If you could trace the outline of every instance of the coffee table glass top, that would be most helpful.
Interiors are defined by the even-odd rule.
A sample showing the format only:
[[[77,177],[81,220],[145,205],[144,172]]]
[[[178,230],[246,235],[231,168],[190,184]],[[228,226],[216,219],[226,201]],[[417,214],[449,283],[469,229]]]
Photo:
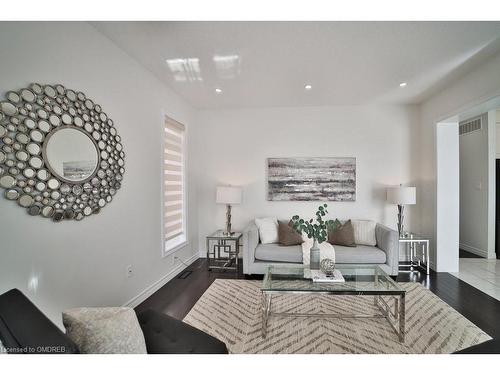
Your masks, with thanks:
[[[313,282],[310,278],[310,269],[302,266],[291,267],[275,266],[268,266],[264,278],[261,288],[262,292],[319,292],[333,294],[399,294],[404,291],[389,275],[378,266],[374,265],[339,265],[335,268],[341,272],[346,282]]]

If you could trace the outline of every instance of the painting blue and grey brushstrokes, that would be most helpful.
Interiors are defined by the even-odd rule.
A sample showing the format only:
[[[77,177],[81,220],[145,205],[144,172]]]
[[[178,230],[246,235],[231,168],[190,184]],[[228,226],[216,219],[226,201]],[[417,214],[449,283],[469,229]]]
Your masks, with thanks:
[[[348,157],[318,157],[316,158],[268,158],[268,200],[273,201],[356,201],[356,158]]]

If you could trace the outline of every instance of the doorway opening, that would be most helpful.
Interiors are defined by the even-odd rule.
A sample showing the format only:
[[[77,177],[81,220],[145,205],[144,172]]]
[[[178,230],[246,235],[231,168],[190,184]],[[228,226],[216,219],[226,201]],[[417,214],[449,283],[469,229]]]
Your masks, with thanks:
[[[437,124],[437,192],[436,211],[437,215],[436,240],[436,271],[448,272],[484,292],[500,300],[500,263],[498,259],[500,251],[500,112],[500,96]]]
[[[459,159],[460,223],[459,258],[495,258],[496,218],[496,168],[497,110],[493,109],[465,119],[459,122]]]

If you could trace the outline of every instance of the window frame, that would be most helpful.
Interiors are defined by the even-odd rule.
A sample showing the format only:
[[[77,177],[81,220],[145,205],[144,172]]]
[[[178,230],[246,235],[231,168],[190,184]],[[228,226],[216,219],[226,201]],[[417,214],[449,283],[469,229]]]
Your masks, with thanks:
[[[169,256],[188,245],[188,228],[187,224],[188,220],[187,214],[188,210],[187,187],[187,131],[188,127],[184,124],[165,114],[162,115],[161,140],[161,222],[161,230],[162,256],[163,258]],[[183,218],[182,226],[183,234],[167,241],[166,239],[165,226],[165,215],[166,209],[165,202],[165,152],[167,145],[165,140],[166,136],[166,128],[167,122],[172,122],[178,124],[183,127],[182,151],[181,155],[182,159],[182,220]]]

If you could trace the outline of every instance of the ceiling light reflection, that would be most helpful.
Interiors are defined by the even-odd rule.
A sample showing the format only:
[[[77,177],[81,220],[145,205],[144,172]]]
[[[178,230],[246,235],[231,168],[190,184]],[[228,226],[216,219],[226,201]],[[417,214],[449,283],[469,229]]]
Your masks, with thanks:
[[[240,74],[241,70],[241,57],[238,55],[214,55],[213,59],[218,77],[222,79],[230,79],[234,78]]]
[[[167,59],[166,62],[170,70],[173,74],[175,81],[182,82],[196,82],[203,81],[201,74],[200,66],[198,58],[177,58],[173,59]]]

